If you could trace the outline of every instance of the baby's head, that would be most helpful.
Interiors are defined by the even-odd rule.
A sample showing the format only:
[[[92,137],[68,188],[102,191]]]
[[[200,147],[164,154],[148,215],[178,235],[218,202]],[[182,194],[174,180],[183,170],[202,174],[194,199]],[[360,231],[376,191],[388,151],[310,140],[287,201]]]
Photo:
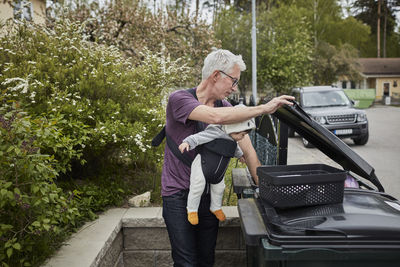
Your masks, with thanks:
[[[237,138],[239,135],[243,136],[239,139],[241,140],[244,136],[246,134],[256,127],[254,118],[251,118],[251,119],[243,121],[238,123],[223,125],[223,130],[228,134],[234,139],[237,141],[232,135],[235,135]],[[236,108],[240,108],[244,106],[242,105],[238,105],[234,107]]]

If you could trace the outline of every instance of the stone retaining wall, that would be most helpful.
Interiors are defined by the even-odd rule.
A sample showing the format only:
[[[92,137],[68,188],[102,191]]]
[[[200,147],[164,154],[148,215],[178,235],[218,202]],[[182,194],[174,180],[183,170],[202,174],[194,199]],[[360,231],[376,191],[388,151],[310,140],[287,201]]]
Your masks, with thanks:
[[[112,267],[118,267],[173,266],[168,236],[162,216],[162,208],[158,207],[145,208],[113,209],[100,216],[96,221],[88,223],[63,246],[44,266],[49,267],[69,267],[74,266],[87,267],[91,266]],[[220,225],[216,249],[216,261],[215,266],[246,266],[246,254],[244,241],[238,216],[237,207],[222,207],[228,219]]]

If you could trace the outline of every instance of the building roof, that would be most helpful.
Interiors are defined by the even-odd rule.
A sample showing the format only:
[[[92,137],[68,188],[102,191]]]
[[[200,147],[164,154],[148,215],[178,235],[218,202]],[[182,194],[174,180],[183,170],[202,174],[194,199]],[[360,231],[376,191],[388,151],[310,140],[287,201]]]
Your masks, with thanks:
[[[380,75],[378,76],[387,75],[400,75],[400,58],[358,58],[359,62],[361,65],[362,73],[365,75],[369,76]]]

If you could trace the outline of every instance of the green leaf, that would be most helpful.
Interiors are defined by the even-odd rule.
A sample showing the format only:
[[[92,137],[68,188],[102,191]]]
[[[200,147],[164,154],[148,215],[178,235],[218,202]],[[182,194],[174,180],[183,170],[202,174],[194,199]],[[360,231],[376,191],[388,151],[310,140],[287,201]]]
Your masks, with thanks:
[[[21,249],[21,245],[19,243],[15,243],[15,245],[14,243],[12,247],[17,250],[20,250]]]
[[[13,253],[13,248],[8,248],[6,252],[9,259],[12,255]]]
[[[21,195],[21,193],[20,189],[16,187],[15,189],[14,187],[14,193],[19,194],[17,195]]]
[[[43,228],[47,231],[50,229],[50,225],[46,224],[43,224]]]
[[[6,196],[8,191],[9,190],[3,189],[0,190],[0,195],[2,196]]]
[[[32,191],[33,193],[37,193],[39,190],[40,189],[39,186],[35,185],[32,185]]]
[[[5,224],[0,224],[0,228],[4,231],[5,231],[9,230],[13,228],[13,225]]]

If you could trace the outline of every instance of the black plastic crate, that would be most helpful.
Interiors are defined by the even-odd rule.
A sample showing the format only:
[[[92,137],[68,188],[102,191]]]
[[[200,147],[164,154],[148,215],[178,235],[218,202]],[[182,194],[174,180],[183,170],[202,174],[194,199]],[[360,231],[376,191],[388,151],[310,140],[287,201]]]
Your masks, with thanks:
[[[263,166],[257,168],[257,172],[259,179],[259,191],[261,199],[265,201],[272,206],[278,208],[288,208],[304,206],[310,206],[326,204],[339,203],[343,201],[344,182],[347,172],[324,164],[304,164],[302,165]]]

